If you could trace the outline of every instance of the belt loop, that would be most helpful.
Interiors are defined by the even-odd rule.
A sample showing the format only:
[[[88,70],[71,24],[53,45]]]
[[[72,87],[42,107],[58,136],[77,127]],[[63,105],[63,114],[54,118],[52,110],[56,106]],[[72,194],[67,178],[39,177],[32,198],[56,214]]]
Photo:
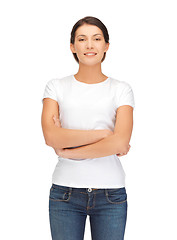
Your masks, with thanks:
[[[106,196],[108,196],[108,192],[106,188],[105,191]]]
[[[72,187],[69,187],[69,191],[71,194],[72,190]]]

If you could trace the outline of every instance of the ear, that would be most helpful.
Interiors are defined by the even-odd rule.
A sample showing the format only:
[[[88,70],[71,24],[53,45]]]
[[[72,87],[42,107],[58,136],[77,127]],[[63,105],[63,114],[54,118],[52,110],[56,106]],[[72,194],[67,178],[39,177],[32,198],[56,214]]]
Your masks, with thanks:
[[[107,52],[109,48],[110,43],[106,43],[105,50],[105,52]]]
[[[75,54],[75,49],[73,44],[71,42],[70,44],[70,48],[73,54],[74,52]]]

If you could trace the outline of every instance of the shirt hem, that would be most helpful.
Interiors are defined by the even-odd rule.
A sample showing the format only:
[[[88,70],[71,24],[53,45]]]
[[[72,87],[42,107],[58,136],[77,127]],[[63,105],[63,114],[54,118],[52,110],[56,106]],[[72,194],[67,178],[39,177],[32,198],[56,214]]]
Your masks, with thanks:
[[[125,187],[125,184],[119,184],[111,185],[113,184],[109,185],[91,185],[91,184],[89,185],[85,184],[87,185],[81,184],[77,184],[67,183],[69,184],[61,182],[57,182],[53,180],[52,183],[58,185],[65,186],[65,187],[80,188],[96,188],[103,189],[107,188],[105,189],[114,188],[121,188]]]

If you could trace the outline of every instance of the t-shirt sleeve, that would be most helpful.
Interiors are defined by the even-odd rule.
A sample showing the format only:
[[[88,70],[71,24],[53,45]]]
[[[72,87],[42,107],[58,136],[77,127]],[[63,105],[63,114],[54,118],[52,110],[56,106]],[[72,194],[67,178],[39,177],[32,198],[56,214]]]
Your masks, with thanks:
[[[50,98],[57,101],[57,97],[56,90],[54,83],[54,79],[52,79],[48,81],[45,87],[45,88],[42,99],[42,103],[43,103],[43,99],[46,98]]]
[[[134,108],[135,108],[135,104],[134,95],[132,88],[133,87],[129,86],[131,85],[125,82],[123,82],[124,87],[123,88],[121,93],[119,94],[121,95],[116,98],[116,102],[117,108],[124,105],[129,105],[133,107]]]

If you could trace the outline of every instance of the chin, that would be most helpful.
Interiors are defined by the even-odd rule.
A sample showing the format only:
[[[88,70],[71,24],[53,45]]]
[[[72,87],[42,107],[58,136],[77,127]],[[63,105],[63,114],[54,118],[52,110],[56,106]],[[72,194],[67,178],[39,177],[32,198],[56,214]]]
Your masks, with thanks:
[[[101,63],[101,59],[100,61],[96,60],[98,61],[80,61],[82,64],[90,66],[93,66]]]

